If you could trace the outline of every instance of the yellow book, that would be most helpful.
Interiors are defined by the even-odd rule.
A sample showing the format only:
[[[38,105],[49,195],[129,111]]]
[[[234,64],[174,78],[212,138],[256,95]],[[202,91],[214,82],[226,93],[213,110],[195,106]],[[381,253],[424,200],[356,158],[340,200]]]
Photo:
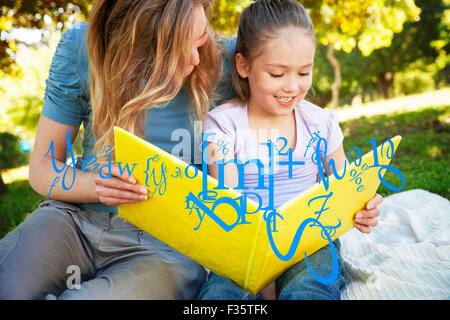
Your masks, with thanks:
[[[372,151],[363,156],[361,161],[355,161],[339,172],[340,180],[333,176],[329,178],[327,191],[323,183],[318,183],[281,206],[277,211],[283,217],[276,220],[276,225],[266,221],[264,212],[258,210],[258,204],[250,199],[244,202],[241,194],[232,190],[213,190],[219,182],[210,176],[204,182],[201,172],[172,155],[144,140],[129,133],[115,126],[114,130],[116,161],[123,169],[127,163],[130,169],[135,165],[132,175],[136,178],[137,182],[148,187],[149,199],[135,204],[119,204],[119,216],[133,224],[217,274],[232,280],[242,288],[255,295],[290,267],[318,250],[329,243],[322,227],[314,224],[313,219],[328,228],[329,236],[334,240],[352,228],[354,224],[354,214],[366,204],[374,195],[380,183],[379,174],[383,176],[385,170],[378,167],[368,168],[374,164],[374,155]],[[388,165],[401,139],[399,135],[392,139],[392,145],[386,144],[377,148],[376,160],[381,165]],[[202,198],[203,185],[206,181],[210,196],[214,194],[216,201]],[[295,237],[303,221],[305,226],[302,232]],[[280,255],[290,259],[280,260]],[[249,214],[241,215],[243,209]],[[229,199],[239,199],[234,202]]]

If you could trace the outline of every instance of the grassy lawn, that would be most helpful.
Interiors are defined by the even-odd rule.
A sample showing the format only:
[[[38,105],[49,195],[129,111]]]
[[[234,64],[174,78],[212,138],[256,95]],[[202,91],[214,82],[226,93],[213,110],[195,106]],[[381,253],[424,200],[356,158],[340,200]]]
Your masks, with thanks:
[[[344,145],[347,154],[354,145],[360,147],[364,153],[370,151],[371,145],[364,143],[376,137],[378,145],[385,139],[398,135],[402,135],[403,139],[391,163],[395,167],[401,171],[405,178],[406,183],[403,191],[419,188],[427,190],[440,195],[448,199],[450,194],[449,188],[450,184],[449,150],[450,142],[450,105],[436,108],[425,108],[418,111],[404,112],[393,114],[359,118],[340,123],[345,136]],[[8,190],[0,200],[0,238],[13,229],[31,212],[36,208],[37,201],[44,198],[33,191],[26,180],[15,180],[8,177]],[[388,171],[384,177],[389,183],[395,186],[401,186],[401,181],[393,173]],[[381,184],[378,192],[384,196],[394,193]]]
[[[344,147],[347,153],[356,145],[365,153],[371,150],[371,144],[364,143],[376,137],[378,146],[385,139],[399,135],[403,138],[391,163],[395,167],[403,174],[406,183],[402,191],[420,188],[440,195],[448,199],[450,194],[450,170],[449,163],[450,129],[450,105],[436,108],[427,108],[417,111],[375,116],[368,118],[364,117],[344,122],[341,126],[345,136]],[[402,183],[393,172],[387,171],[384,177],[391,185],[400,187]],[[381,184],[377,192],[385,196],[395,193]]]
[[[1,199],[0,204],[0,239],[10,231],[14,229],[17,225],[23,221],[25,217],[35,209],[38,201],[45,198],[34,191],[30,186],[27,180],[20,180],[7,184],[8,189]]]

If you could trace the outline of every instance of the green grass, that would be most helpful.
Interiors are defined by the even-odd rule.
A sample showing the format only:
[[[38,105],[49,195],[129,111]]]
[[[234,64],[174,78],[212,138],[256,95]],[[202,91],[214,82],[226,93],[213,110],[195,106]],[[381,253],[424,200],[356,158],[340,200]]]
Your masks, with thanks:
[[[421,188],[448,198],[450,193],[450,170],[449,166],[450,126],[450,106],[435,108],[427,108],[412,112],[406,112],[377,116],[368,118],[364,117],[358,119],[347,121],[341,124],[345,136],[344,147],[347,153],[356,145],[365,153],[371,150],[371,144],[364,143],[376,137],[378,146],[384,139],[399,135],[403,137],[391,164],[400,170],[405,178],[405,185],[402,191]],[[402,183],[393,172],[387,171],[384,177],[391,185],[400,187]],[[381,185],[377,192],[385,196],[396,193]]]
[[[20,180],[7,184],[7,192],[1,197],[0,206],[0,239],[24,220],[26,216],[36,208],[38,201],[45,198],[34,191],[29,184],[28,180]]]
[[[403,191],[419,188],[438,194],[449,199],[450,175],[450,169],[448,161],[450,141],[450,106],[436,108],[425,108],[418,111],[361,118],[344,122],[341,126],[345,136],[344,147],[347,153],[355,146],[362,148],[363,154],[371,150],[371,145],[364,143],[376,137],[378,145],[385,139],[400,134],[403,138],[391,164],[401,171],[406,181]],[[7,184],[8,190],[0,199],[0,239],[8,232],[15,228],[26,216],[36,208],[38,201],[45,198],[35,193],[26,180],[20,180]],[[384,177],[389,183],[395,186],[401,186],[401,181],[393,173],[388,171]],[[381,184],[378,192],[384,196],[395,193]]]

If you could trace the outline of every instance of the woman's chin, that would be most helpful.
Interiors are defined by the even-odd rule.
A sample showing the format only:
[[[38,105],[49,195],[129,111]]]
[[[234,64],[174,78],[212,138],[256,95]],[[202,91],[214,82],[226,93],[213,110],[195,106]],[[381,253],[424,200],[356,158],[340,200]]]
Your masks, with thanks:
[[[185,76],[186,77],[187,77],[193,72],[194,68],[193,64],[192,66],[190,66],[186,69]]]

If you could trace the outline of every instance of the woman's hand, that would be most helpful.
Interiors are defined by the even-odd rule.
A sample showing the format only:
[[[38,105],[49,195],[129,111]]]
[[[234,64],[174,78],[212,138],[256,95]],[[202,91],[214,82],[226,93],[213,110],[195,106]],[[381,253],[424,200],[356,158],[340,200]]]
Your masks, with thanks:
[[[111,168],[111,174],[112,178],[102,178],[98,173],[94,179],[95,185],[96,185],[95,190],[100,202],[112,206],[125,203],[134,203],[149,199],[148,198],[147,193],[148,191],[146,187],[136,183],[136,179],[125,171],[121,174],[118,166],[112,163]],[[110,174],[109,173],[105,166],[102,169],[102,175],[106,177]]]
[[[377,226],[378,222],[376,218],[380,215],[380,211],[377,206],[383,202],[383,198],[380,194],[376,194],[373,198],[367,202],[365,209],[359,210],[355,215],[355,226],[359,231],[363,233],[367,233],[367,234],[371,232],[371,227]]]

